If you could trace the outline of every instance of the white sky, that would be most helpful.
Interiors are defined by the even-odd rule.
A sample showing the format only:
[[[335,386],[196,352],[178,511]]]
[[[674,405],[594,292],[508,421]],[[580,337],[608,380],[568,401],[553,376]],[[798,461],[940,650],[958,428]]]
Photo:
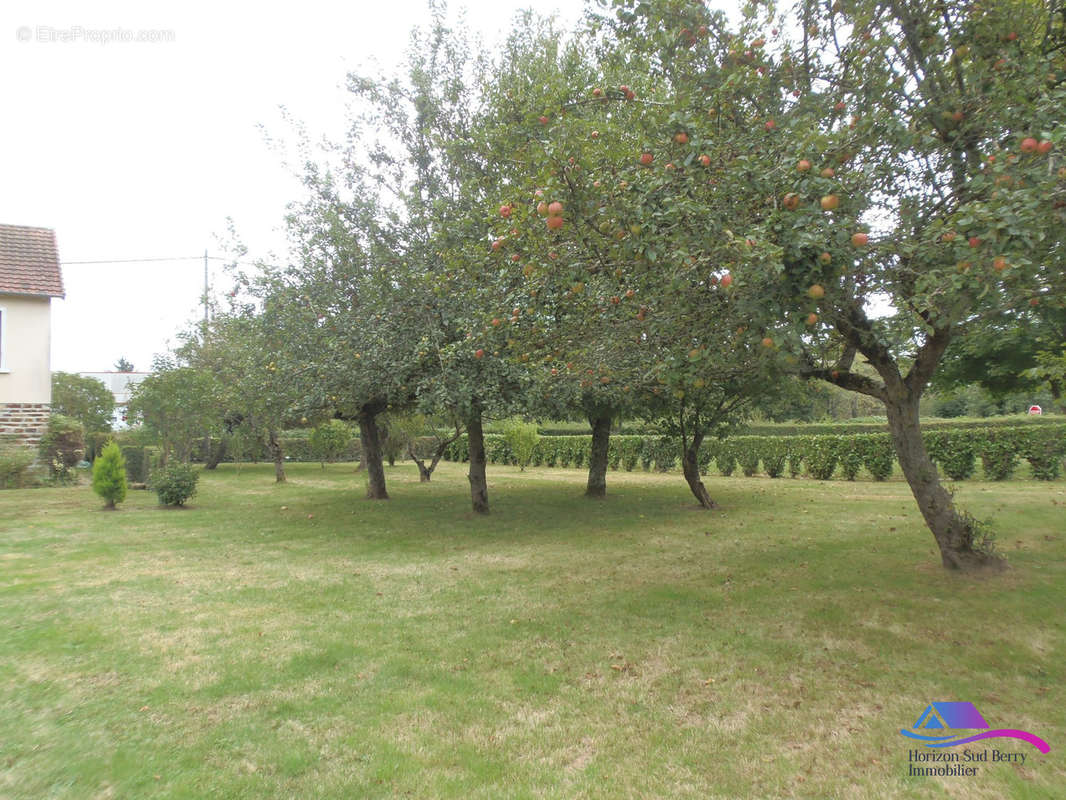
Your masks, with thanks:
[[[219,242],[230,216],[254,256],[277,248],[285,203],[299,197],[299,187],[266,143],[258,125],[277,138],[293,139],[277,108],[282,105],[305,124],[313,139],[343,133],[345,73],[374,63],[385,68],[401,60],[411,27],[427,17],[424,0],[332,3],[306,0],[280,8],[265,3],[231,2],[164,4],[138,2],[32,2],[5,0],[0,5],[0,73],[3,77],[4,124],[0,126],[0,222],[54,228],[62,262],[183,256],[224,255]],[[123,355],[139,369],[149,369],[153,354],[166,351],[180,329],[199,316],[204,262],[191,260],[167,263],[64,265],[66,300],[53,300],[52,369],[68,371],[108,370]],[[488,0],[452,0],[452,8],[466,7],[469,24],[491,44],[509,28],[517,6]],[[98,31],[173,31],[173,41],[100,43]],[[536,10],[576,21],[582,9],[579,0],[537,0]],[[223,290],[220,262],[210,262]]]

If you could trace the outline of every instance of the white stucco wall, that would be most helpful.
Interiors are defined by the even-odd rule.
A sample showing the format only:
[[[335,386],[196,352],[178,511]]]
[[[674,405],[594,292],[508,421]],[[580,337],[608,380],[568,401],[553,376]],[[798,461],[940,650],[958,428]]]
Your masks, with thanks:
[[[51,399],[50,340],[50,298],[4,294],[0,294],[0,307],[3,311],[3,343],[3,362],[0,374],[0,403],[24,403],[49,404]]]

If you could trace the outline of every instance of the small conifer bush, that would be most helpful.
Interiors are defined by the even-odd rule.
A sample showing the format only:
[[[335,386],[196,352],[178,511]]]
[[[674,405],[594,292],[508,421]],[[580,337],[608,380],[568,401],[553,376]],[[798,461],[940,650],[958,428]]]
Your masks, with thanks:
[[[107,509],[114,509],[116,504],[125,500],[127,492],[127,480],[125,468],[125,459],[119,447],[114,441],[110,441],[101,451],[93,464],[92,477],[92,485],[93,491],[105,500]]]

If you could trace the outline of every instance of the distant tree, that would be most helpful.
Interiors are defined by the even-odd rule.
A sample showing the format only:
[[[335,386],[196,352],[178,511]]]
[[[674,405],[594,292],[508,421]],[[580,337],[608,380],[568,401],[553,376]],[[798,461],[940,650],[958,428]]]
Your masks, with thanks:
[[[106,501],[106,508],[112,510],[116,509],[116,503],[121,502],[125,499],[127,491],[127,481],[125,469],[125,460],[119,446],[112,440],[103,449],[94,463],[92,473],[92,487],[94,492]]]
[[[320,460],[323,470],[326,461],[333,462],[339,459],[344,452],[352,438],[352,429],[343,421],[334,419],[316,426],[312,431],[309,438],[309,446],[313,455]]]
[[[134,365],[123,356],[116,361],[114,365],[115,370],[119,372],[130,372],[134,371]]]
[[[52,377],[52,410],[76,420],[81,423],[87,433],[111,431],[111,420],[114,409],[114,397],[110,390],[99,380],[64,372],[53,372]]]
[[[157,359],[152,374],[135,387],[128,407],[130,420],[142,422],[146,430],[159,438],[163,451],[164,463],[172,454],[185,463],[189,460],[194,443],[206,436],[220,433],[221,416],[218,412],[221,384],[209,371],[189,366],[180,366],[172,359]]]

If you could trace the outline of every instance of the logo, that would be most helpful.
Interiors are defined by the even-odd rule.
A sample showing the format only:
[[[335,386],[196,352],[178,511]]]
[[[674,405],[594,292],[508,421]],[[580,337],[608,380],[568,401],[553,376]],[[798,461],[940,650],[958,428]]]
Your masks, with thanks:
[[[968,702],[933,702],[922,713],[910,730],[900,729],[902,736],[921,741],[927,748],[941,748],[952,747],[992,738],[1015,738],[1029,743],[1045,754],[1051,749],[1043,739],[1026,731],[1015,729],[992,729],[972,703]],[[983,732],[970,735],[959,731],[978,730]],[[957,731],[954,733],[939,733],[945,731]]]

